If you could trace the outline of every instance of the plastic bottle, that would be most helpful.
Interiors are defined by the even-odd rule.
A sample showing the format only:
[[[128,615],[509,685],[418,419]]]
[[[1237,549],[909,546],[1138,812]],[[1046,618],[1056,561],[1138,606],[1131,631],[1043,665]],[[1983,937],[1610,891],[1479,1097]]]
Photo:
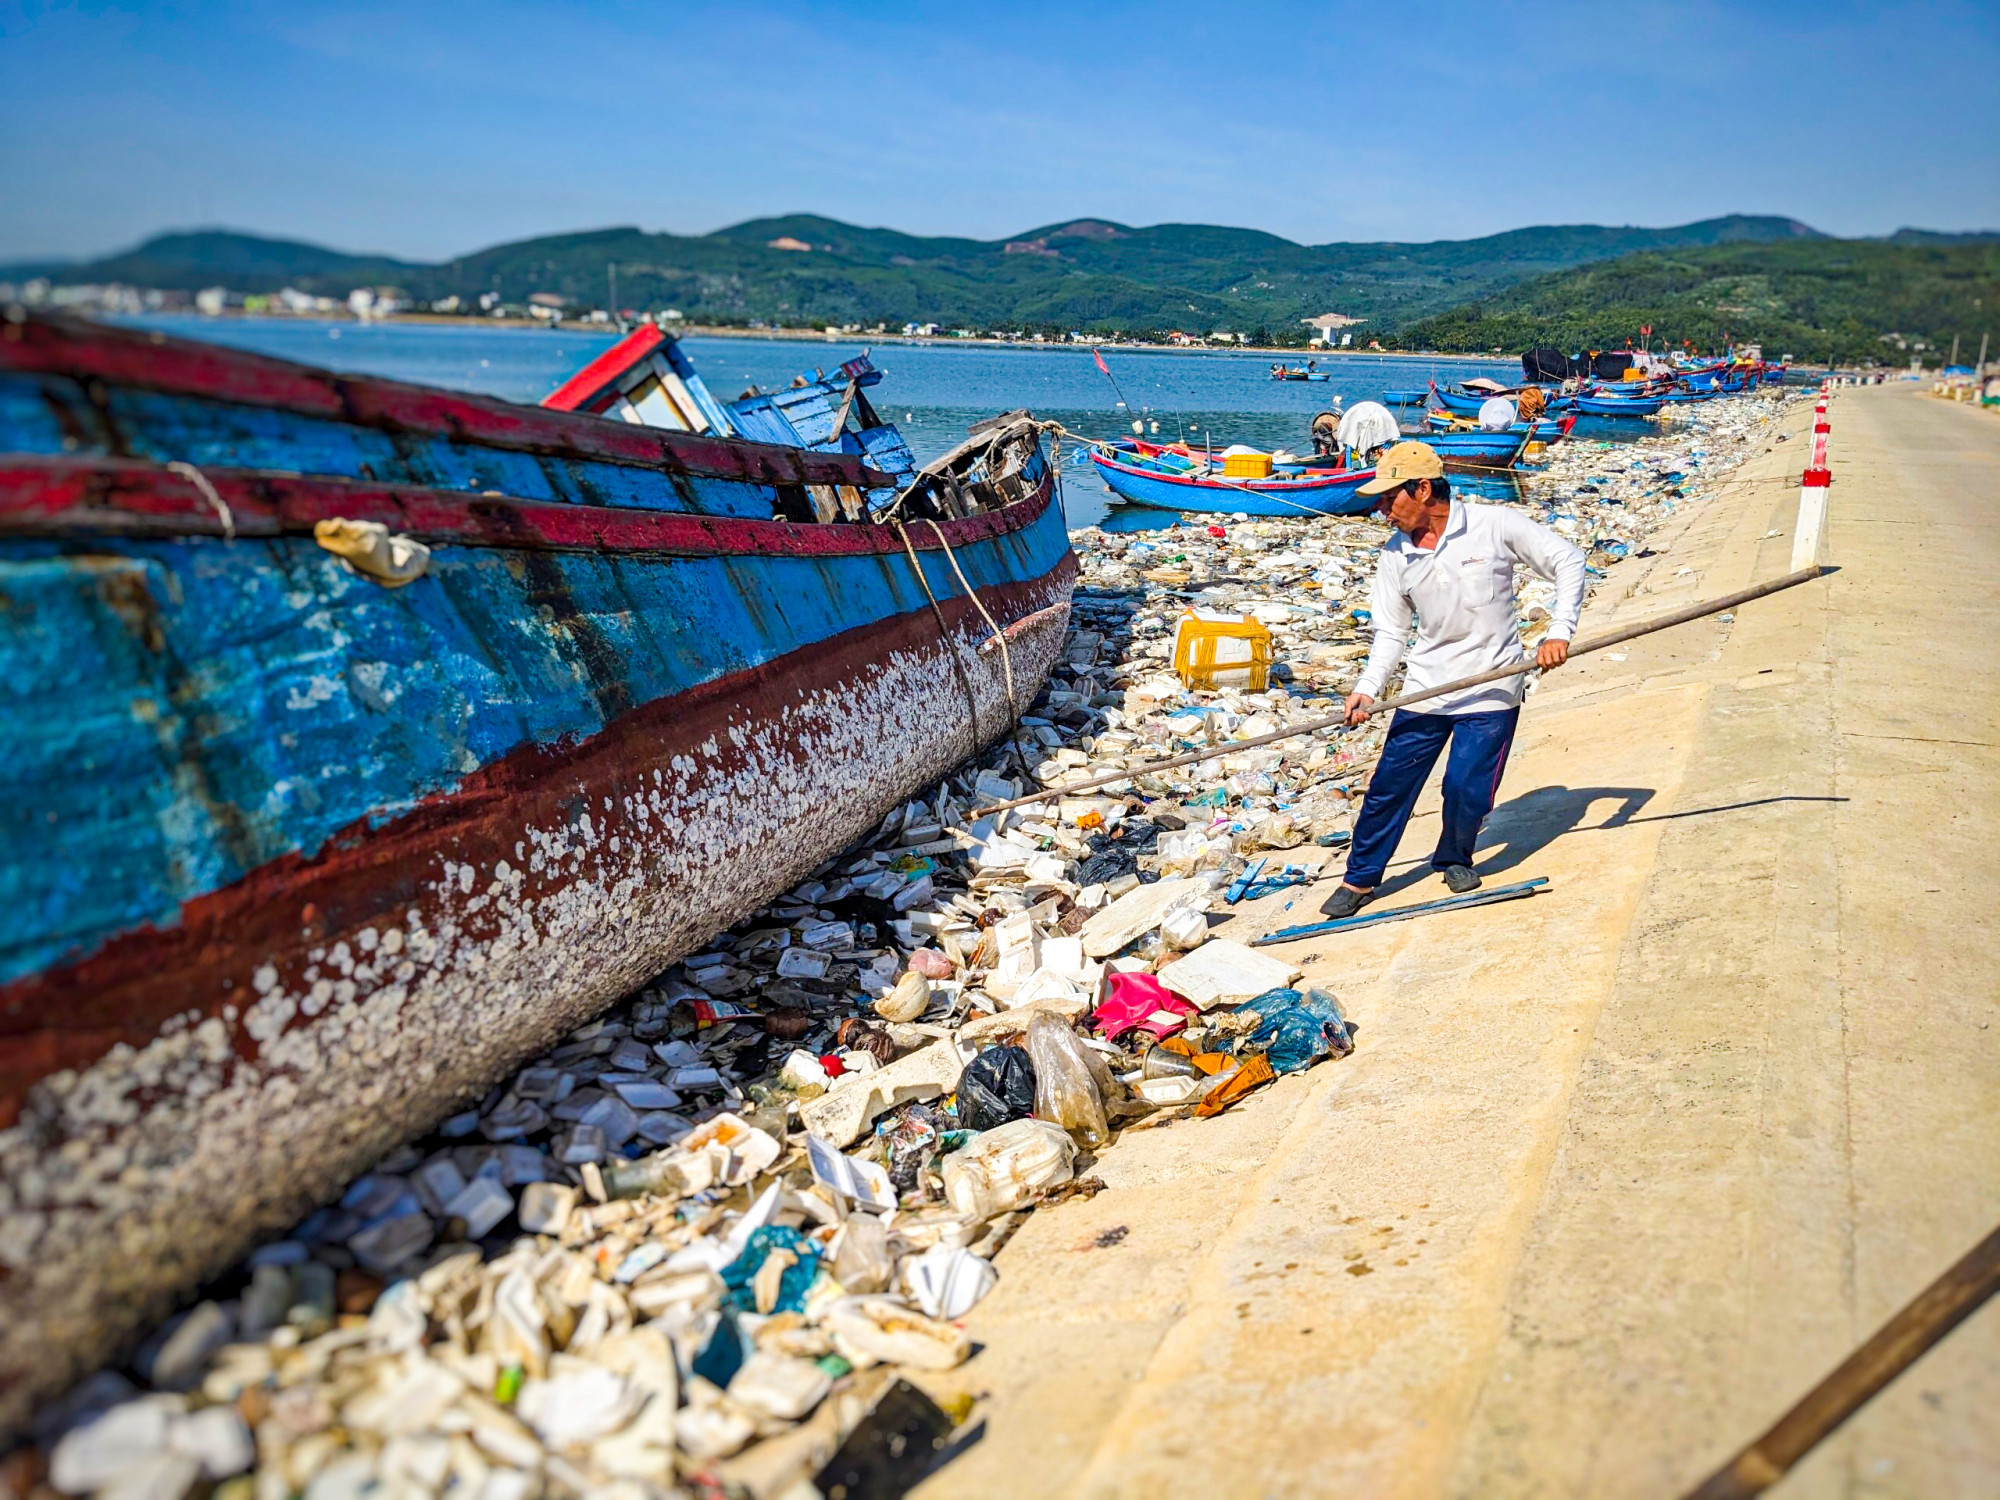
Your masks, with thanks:
[[[968,1146],[943,1158],[942,1169],[946,1195],[954,1211],[978,1222],[1025,1205],[1044,1189],[1069,1181],[1072,1175],[1076,1147],[1070,1136],[1057,1126],[1038,1119],[1020,1119],[979,1134]]]

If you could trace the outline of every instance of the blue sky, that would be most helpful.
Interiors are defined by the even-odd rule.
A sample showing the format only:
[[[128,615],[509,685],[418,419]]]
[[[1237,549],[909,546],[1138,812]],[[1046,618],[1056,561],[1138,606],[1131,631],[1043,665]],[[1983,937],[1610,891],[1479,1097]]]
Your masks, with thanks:
[[[763,215],[802,210],[918,232],[995,237],[1078,216],[1250,225],[1304,241],[1458,238],[1550,221],[1673,224],[1729,212],[1786,213],[1835,234],[2000,226],[2000,6],[1967,4],[1716,3],[1474,4],[822,4],[592,3],[139,3],[0,0],[0,258],[109,252],[163,228],[220,225],[426,259],[556,230],[623,224],[692,233]]]

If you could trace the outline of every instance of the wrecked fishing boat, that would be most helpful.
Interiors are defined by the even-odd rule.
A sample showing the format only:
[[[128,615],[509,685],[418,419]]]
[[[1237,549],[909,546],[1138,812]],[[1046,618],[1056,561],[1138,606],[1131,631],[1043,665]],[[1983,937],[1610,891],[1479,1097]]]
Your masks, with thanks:
[[[0,322],[0,908],[0,1434],[265,1233],[288,1225],[358,1171],[865,834],[903,800],[1009,729],[1061,649],[1076,566],[1038,424],[1022,412],[981,425],[958,451],[901,479],[863,462],[889,445],[840,423],[818,446],[751,441],[658,331],[569,383],[563,411],[354,376],[192,342],[10,311]]]

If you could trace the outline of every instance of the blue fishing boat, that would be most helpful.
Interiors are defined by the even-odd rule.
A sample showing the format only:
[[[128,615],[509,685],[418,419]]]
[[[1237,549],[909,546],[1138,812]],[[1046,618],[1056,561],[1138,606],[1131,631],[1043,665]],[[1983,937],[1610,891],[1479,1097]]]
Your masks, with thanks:
[[[1423,389],[1384,390],[1381,397],[1383,403],[1391,407],[1424,405],[1429,390]]]
[[[1318,469],[1299,466],[1265,479],[1229,479],[1200,455],[1128,440],[1094,446],[1089,456],[1108,488],[1127,503],[1150,508],[1184,512],[1278,516],[1367,514],[1374,509],[1374,498],[1357,493],[1360,486],[1374,476],[1373,468],[1354,470]]]
[[[1020,413],[977,427],[954,453],[898,479],[864,461],[896,447],[879,429],[834,422],[811,444],[748,441],[749,414],[720,407],[672,340],[644,330],[536,408],[12,310],[0,319],[0,975],[0,1435],[265,1234],[290,1224],[387,1149],[479,1097],[529,1057],[798,880],[1015,722],[1062,646],[1076,567],[1036,422]],[[738,1025],[782,1027],[744,1005]]]
[[[1471,395],[1461,392],[1444,389],[1433,384],[1429,391],[1430,397],[1449,412],[1475,417],[1485,401],[1491,399],[1491,395]]]
[[[1576,419],[1573,414],[1559,419],[1541,418],[1534,422],[1516,421],[1505,432],[1519,436],[1530,436],[1536,441],[1550,444],[1568,437]],[[1433,435],[1475,432],[1481,430],[1468,423],[1466,419],[1443,411],[1428,411],[1426,415],[1428,428]]]
[[[1288,367],[1281,364],[1273,364],[1270,374],[1271,380],[1298,382],[1325,382],[1331,379],[1330,372],[1321,371],[1310,365],[1306,367]]]
[[[1448,411],[1462,416],[1477,416],[1486,401],[1493,399],[1495,395],[1504,395],[1509,399],[1515,399],[1517,393],[1512,391],[1469,392],[1464,390],[1447,390],[1433,383],[1426,393]],[[1572,399],[1545,388],[1548,412],[1555,413],[1569,410]]]
[[[1433,432],[1422,439],[1448,466],[1461,465],[1480,467],[1509,467],[1518,462],[1531,439],[1530,433],[1524,429],[1497,432],[1479,431]],[[1553,432],[1553,423],[1546,429]]]
[[[1609,398],[1594,396],[1577,396],[1573,406],[1579,414],[1596,417],[1617,418],[1640,418],[1654,416],[1665,402],[1657,396],[1649,399],[1629,398]]]

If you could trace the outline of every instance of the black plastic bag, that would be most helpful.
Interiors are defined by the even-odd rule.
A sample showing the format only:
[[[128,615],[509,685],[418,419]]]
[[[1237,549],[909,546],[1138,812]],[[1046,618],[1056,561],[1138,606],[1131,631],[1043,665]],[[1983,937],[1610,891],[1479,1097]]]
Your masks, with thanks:
[[[1028,1052],[1020,1046],[1003,1045],[985,1049],[966,1066],[959,1081],[957,1110],[961,1125],[974,1130],[988,1130],[1033,1114],[1037,1078]]]

